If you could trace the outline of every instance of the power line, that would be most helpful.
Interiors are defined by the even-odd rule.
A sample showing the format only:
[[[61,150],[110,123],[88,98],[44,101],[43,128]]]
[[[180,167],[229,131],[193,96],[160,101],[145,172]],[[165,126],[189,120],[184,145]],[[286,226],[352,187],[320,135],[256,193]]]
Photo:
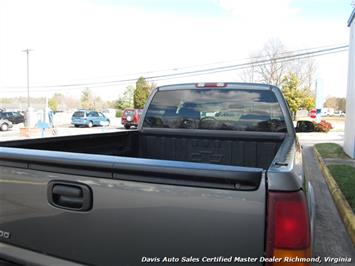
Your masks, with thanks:
[[[173,71],[175,72],[178,70],[180,71],[186,69],[191,69],[198,68],[215,65],[226,64],[230,64],[233,62],[238,62],[248,60],[265,58],[268,56],[257,55],[259,56],[253,56],[245,58],[241,58],[230,60],[221,60],[216,62],[212,62],[201,64],[192,65],[168,68],[157,70],[158,69],[153,70],[149,70],[141,72],[129,73],[119,75],[111,76],[105,76],[97,77],[95,78],[104,79],[110,79],[114,77],[125,77],[134,76],[135,78],[138,76],[145,76],[149,74]],[[316,50],[327,48],[341,46],[346,44],[334,44],[332,45],[326,45],[314,47],[298,49],[291,51],[284,51],[279,53],[279,55],[294,53],[299,53],[297,52]],[[84,78],[80,80],[90,80],[90,78]],[[90,83],[98,83],[96,82],[87,82]],[[74,81],[71,82],[74,83]]]
[[[208,72],[216,70],[226,70],[230,69],[233,70],[239,67],[250,66],[266,63],[270,63],[272,61],[276,61],[278,62],[287,59],[293,58],[297,59],[300,57],[311,57],[311,55],[313,55],[329,51],[340,50],[349,47],[346,45],[342,46],[330,48],[329,48],[311,52],[301,53],[291,55],[287,56],[276,57],[272,59],[257,60],[257,61],[238,64],[234,65],[224,66],[206,69],[184,72],[179,73],[175,73],[150,77],[145,78],[148,79],[152,79],[156,78],[172,76],[176,76],[193,73],[201,73]]]
[[[260,63],[254,63],[246,65],[237,66],[233,68],[224,69],[220,70],[207,71],[200,74],[188,74],[177,77],[167,77],[156,79],[152,79],[152,81],[161,80],[165,80],[175,78],[186,77],[203,75],[210,74],[225,72],[233,71],[238,70],[245,69],[253,67],[256,67],[269,64],[271,62],[262,62]],[[326,53],[318,54],[310,56],[303,56],[295,58],[285,59],[281,60],[277,60],[277,62],[285,62],[303,59],[306,59],[312,57],[317,57],[325,55],[333,54],[347,51],[347,49],[342,49],[344,50],[331,51]]]
[[[148,71],[145,73],[159,72],[176,70],[177,69],[181,70],[190,68],[207,66],[221,64],[229,63],[237,61],[241,61],[255,59],[267,57],[268,56],[263,56],[259,55],[257,56],[253,56],[246,58],[230,60],[226,61],[227,60],[221,61],[208,63],[204,64],[200,64],[189,66],[181,67],[177,67],[166,70],[156,71]],[[299,53],[297,52],[316,50],[327,48],[342,46],[349,46],[345,44],[335,44],[333,45],[326,45],[308,48],[299,49],[291,51],[284,51],[279,53],[279,55],[294,53]],[[140,74],[139,72],[137,75]]]
[[[201,69],[181,72],[177,73],[173,73],[150,76],[146,77],[147,80],[153,80],[155,81],[182,77],[195,76],[214,73],[233,71],[235,70],[249,68],[254,66],[258,66],[268,64],[272,61],[279,62],[291,61],[330,54],[342,52],[346,51],[348,49],[348,45],[344,45],[340,46],[327,48],[312,51],[300,53],[288,52],[283,54],[289,54],[284,56],[280,56],[272,59],[265,59],[230,65],[208,68]],[[81,87],[85,86],[94,87],[103,87],[116,85],[121,84],[129,84],[136,81],[138,78],[128,78],[130,79],[125,79],[110,81],[97,82],[85,83],[63,84],[59,85],[37,86],[32,86],[32,88],[36,88],[38,89],[43,88],[47,89],[52,88],[73,89],[73,87]],[[254,57],[249,59],[259,58],[263,57]],[[22,87],[10,87],[13,88],[24,88]],[[38,91],[44,91],[42,90],[35,90]],[[13,90],[10,92],[14,92]]]

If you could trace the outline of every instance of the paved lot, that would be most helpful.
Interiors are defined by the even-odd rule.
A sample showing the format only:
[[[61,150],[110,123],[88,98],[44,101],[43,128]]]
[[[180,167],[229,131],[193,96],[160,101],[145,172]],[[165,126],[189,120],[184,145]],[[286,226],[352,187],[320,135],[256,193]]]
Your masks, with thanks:
[[[332,143],[336,143],[342,146],[343,145],[344,137],[344,132],[336,132],[332,131],[328,133],[297,133],[298,136],[300,141],[303,146],[312,146],[317,143],[326,143],[330,142]]]
[[[330,194],[327,186],[318,166],[318,164],[314,155],[312,146],[316,143],[329,142],[336,142],[342,145],[343,137],[343,133],[332,134],[312,133],[308,134],[304,133],[299,135],[300,140],[304,148],[304,160],[306,173],[314,187],[316,200],[316,212],[315,235],[315,240],[314,255],[324,257],[351,257],[353,262],[351,264],[339,263],[336,265],[354,265],[355,255],[354,248],[348,235]]]
[[[90,134],[97,133],[114,132],[116,131],[125,130],[122,125],[118,124],[114,124],[116,125],[111,125],[108,127],[95,127],[97,126],[90,128],[84,127],[80,128],[76,128],[71,125],[65,125],[57,127],[55,127],[55,131],[48,130],[48,131],[45,136],[48,137],[60,136],[71,135]],[[15,127],[5,132],[0,131],[0,141],[14,140],[19,139],[26,139],[28,138],[20,135],[20,129],[19,131],[20,126],[15,126]],[[41,133],[37,133],[39,134],[34,134],[30,137],[35,138],[41,137]]]
[[[85,127],[76,128],[70,124],[71,113],[69,114],[62,113],[64,114],[57,115],[54,121],[55,129],[54,133],[52,130],[48,130],[45,135],[47,137],[59,136],[72,135],[88,134],[99,133],[119,131],[125,128],[121,124],[121,118],[110,118],[110,126],[100,127],[102,126],[96,126],[91,128]],[[20,135],[20,128],[24,127],[23,123],[15,125],[8,131],[0,131],[0,141],[14,140],[19,139],[25,139],[29,138]],[[41,133],[39,132],[36,134],[32,134],[30,138],[37,138],[41,137]]]

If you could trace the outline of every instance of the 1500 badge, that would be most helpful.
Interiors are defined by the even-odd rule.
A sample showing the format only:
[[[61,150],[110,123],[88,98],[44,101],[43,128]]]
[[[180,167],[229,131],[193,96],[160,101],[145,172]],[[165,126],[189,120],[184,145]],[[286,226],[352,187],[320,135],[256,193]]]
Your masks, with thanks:
[[[11,235],[10,232],[8,232],[0,230],[0,238],[9,239]]]

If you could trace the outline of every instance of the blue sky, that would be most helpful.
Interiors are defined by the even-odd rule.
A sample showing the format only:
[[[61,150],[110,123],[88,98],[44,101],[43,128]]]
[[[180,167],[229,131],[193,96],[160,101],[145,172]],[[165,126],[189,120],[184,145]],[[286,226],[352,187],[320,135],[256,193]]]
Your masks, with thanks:
[[[98,4],[109,5],[113,5],[127,7],[138,8],[147,11],[178,14],[184,15],[211,16],[221,16],[226,15],[225,10],[220,6],[216,0],[92,0]]]
[[[9,95],[26,93],[26,65],[25,56],[22,50],[29,48],[35,50],[30,54],[32,91],[38,95],[45,92],[35,87],[40,86],[86,82],[90,83],[136,77],[148,72],[158,74],[174,71],[183,67],[206,65],[217,62],[239,63],[259,51],[269,39],[279,39],[290,51],[314,47],[345,44],[349,41],[349,30],[346,23],[352,11],[351,0],[100,0],[0,0],[0,66],[0,92]],[[322,79],[326,94],[344,96],[346,91],[347,53],[317,57],[317,78]],[[241,75],[237,72],[213,74],[159,81],[158,85],[169,83],[210,81],[241,81]],[[124,90],[127,84],[121,86],[93,87],[93,92],[107,99],[117,98]],[[48,96],[55,92],[62,92],[78,96],[83,88],[79,87],[72,89],[47,89]]]
[[[301,10],[301,13],[305,18],[314,20],[315,19],[328,18],[332,18],[341,19],[346,21],[350,15],[352,9],[350,0],[296,0],[291,3],[291,5]]]
[[[217,0],[91,0],[99,5],[113,5],[127,7],[138,8],[147,11],[161,12],[165,13],[167,12],[175,14],[205,16],[229,16],[230,14],[227,10],[223,9]],[[313,20],[323,18],[336,18],[343,19],[350,15],[352,9],[350,0],[294,0],[289,4],[293,7],[299,9],[301,14],[304,18]],[[234,0],[240,2],[249,0]]]

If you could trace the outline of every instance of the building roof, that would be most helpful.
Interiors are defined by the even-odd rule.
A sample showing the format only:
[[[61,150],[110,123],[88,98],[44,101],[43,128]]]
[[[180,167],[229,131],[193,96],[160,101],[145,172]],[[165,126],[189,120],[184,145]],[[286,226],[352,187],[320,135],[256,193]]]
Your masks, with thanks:
[[[349,19],[348,20],[348,27],[350,27],[350,24],[351,26],[353,20],[355,16],[355,8],[354,8]]]

